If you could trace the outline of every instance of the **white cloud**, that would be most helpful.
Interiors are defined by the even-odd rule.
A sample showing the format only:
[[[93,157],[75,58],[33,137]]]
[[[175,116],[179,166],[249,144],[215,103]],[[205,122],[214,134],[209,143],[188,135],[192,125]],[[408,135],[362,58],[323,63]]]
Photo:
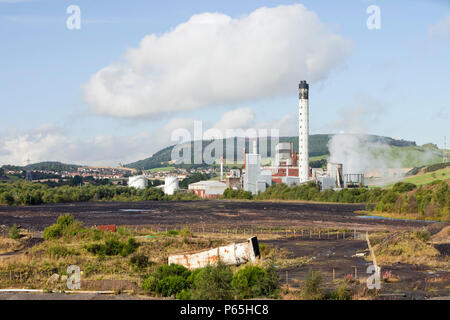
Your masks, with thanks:
[[[430,26],[429,32],[430,36],[442,38],[444,40],[450,41],[450,13],[446,15],[446,16],[443,20],[436,24],[431,27]]]
[[[172,119],[158,129],[133,135],[116,136],[102,135],[83,140],[72,136],[61,128],[54,126],[40,126],[27,131],[16,129],[8,130],[7,134],[0,135],[0,166],[6,164],[25,165],[28,156],[32,163],[44,161],[60,161],[66,163],[72,163],[84,165],[108,165],[115,166],[119,163],[129,163],[147,158],[161,149],[178,143],[178,141],[172,141],[172,133],[177,129],[185,129],[189,131],[192,139],[194,135],[194,122],[199,120],[192,118],[179,118]],[[219,129],[225,138],[226,129],[241,129],[245,130],[249,128],[260,129],[279,129],[282,135],[296,135],[296,120],[294,115],[286,115],[279,119],[256,123],[253,111],[249,108],[238,108],[223,114],[217,123],[211,125],[202,121],[202,129],[204,134],[209,128]]]
[[[159,36],[152,34],[143,38],[139,47],[128,51],[123,62],[110,65],[95,73],[84,87],[84,98],[91,105],[93,113],[127,118],[145,116],[152,118],[162,114],[168,114],[222,104],[230,104],[285,94],[294,90],[299,80],[306,79],[313,82],[326,78],[331,69],[343,63],[351,51],[352,43],[348,40],[329,32],[313,11],[307,10],[302,4],[270,8],[264,7],[254,11],[248,15],[235,19],[221,13],[205,13],[192,16],[188,21]]]
[[[298,123],[298,118],[296,114],[287,114],[278,119],[268,121],[264,121],[255,125],[259,129],[279,129],[279,136],[296,136],[299,134]]]
[[[226,129],[241,129],[239,128],[246,129],[254,123],[255,115],[251,108],[239,108],[228,112],[224,113],[221,118],[214,126],[214,128],[221,130],[225,132]]]

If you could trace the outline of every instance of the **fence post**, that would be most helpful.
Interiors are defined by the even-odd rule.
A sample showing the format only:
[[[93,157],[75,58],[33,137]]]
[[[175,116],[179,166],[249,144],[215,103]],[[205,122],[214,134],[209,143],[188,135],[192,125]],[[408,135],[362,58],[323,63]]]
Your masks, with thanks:
[[[333,281],[335,281],[335,270],[333,267]]]

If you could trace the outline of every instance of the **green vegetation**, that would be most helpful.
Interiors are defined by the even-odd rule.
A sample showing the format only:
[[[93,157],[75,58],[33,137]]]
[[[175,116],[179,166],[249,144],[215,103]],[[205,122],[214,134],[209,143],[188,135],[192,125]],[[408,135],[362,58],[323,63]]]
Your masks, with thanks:
[[[249,200],[253,198],[252,193],[248,191],[240,190],[236,190],[229,188],[228,188],[224,191],[223,196],[223,198],[226,199],[247,199]]]
[[[15,239],[15,240],[20,238],[20,233],[19,229],[16,224],[12,224],[14,225],[10,228],[9,235],[11,239]]]
[[[343,189],[339,191],[330,190],[320,191],[319,187],[316,183],[312,182],[298,186],[293,186],[289,187],[284,184],[275,184],[267,188],[263,193],[253,196],[248,195],[245,199],[266,200],[296,200],[326,202],[351,203],[366,203],[367,211],[375,211],[380,212],[395,213],[406,217],[412,214],[418,219],[431,220],[450,221],[450,188],[447,182],[440,181],[436,181],[427,186],[421,186],[417,187],[413,184],[404,182],[396,183],[391,189],[373,188],[369,189],[365,188],[359,188]],[[234,190],[227,189],[224,193],[224,198],[242,199],[241,193]]]
[[[416,189],[417,186],[414,184],[406,182],[397,182],[399,183],[395,183],[392,188],[392,191],[402,193],[411,191],[415,189]]]
[[[233,277],[231,284],[237,294],[237,297],[241,299],[245,299],[265,296],[270,297],[276,293],[278,286],[278,277],[272,264],[264,269],[260,267],[252,265],[246,265],[246,266],[238,270]]]
[[[301,293],[301,297],[306,300],[320,300],[324,299],[324,295],[323,291],[321,287],[322,283],[322,277],[320,271],[315,271],[311,269],[310,268],[308,273],[305,277]]]
[[[434,171],[424,171],[428,173],[421,173],[411,176],[408,177],[402,180],[402,182],[412,183],[418,185],[425,185],[431,183],[436,180],[446,180],[450,179],[450,167],[446,167],[448,168],[441,169]]]
[[[123,257],[127,256],[132,253],[134,253],[139,246],[134,238],[128,238],[128,241],[121,241],[115,236],[110,236],[110,238],[105,240],[103,244],[92,244],[86,247],[87,251],[93,254],[101,257],[108,256],[115,256],[120,255]],[[140,261],[134,261],[138,264]]]
[[[60,238],[64,236],[74,236],[83,230],[81,222],[75,220],[73,216],[69,214],[65,214],[58,217],[56,224],[53,225],[44,229],[43,236],[44,239],[47,240]]]
[[[66,186],[51,188],[43,184],[26,182],[16,182],[12,183],[0,183],[0,204],[17,205],[35,205],[53,203],[66,203],[77,202],[100,201],[148,201],[171,200],[188,200],[199,199],[193,194],[177,194],[170,196],[165,194],[161,189],[150,187],[143,190],[121,186],[109,185],[94,186],[90,185],[80,187],[70,186]]]
[[[56,171],[67,171],[71,172],[75,171],[82,166],[78,165],[68,164],[65,164],[60,162],[48,161],[47,162],[43,162],[32,164],[22,167],[18,166],[6,165],[2,166],[3,169],[5,169],[17,171],[29,169],[30,170]]]
[[[236,297],[244,299],[258,297],[275,297],[279,287],[278,278],[272,266],[264,268],[253,265],[247,265],[237,269],[236,273],[228,266],[220,263],[214,266],[210,265],[205,267],[191,271],[180,265],[162,265],[154,272],[145,277],[142,286],[146,291],[166,297],[172,296],[181,299],[210,300],[215,300],[232,299]]]

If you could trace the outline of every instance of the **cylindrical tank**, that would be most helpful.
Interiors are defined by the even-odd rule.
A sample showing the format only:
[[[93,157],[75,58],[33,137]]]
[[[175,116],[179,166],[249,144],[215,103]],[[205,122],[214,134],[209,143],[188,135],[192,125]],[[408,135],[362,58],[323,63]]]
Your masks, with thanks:
[[[179,182],[177,177],[169,176],[165,178],[164,193],[168,195],[173,195],[179,188]]]
[[[147,178],[143,175],[138,175],[140,176],[135,176],[129,177],[128,181],[128,185],[129,187],[133,187],[137,189],[144,189],[148,186],[148,182]]]

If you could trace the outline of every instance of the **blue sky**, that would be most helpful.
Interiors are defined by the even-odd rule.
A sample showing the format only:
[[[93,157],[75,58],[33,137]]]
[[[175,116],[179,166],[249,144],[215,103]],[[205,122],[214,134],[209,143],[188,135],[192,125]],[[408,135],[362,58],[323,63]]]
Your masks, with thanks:
[[[120,161],[125,162],[143,159],[170,142],[170,131],[184,123],[189,128],[193,120],[203,120],[207,126],[218,127],[217,123],[238,123],[244,127],[262,127],[266,124],[279,125],[282,133],[296,134],[297,82],[304,79],[310,82],[311,133],[361,132],[414,140],[419,144],[433,142],[442,147],[444,134],[450,139],[450,92],[449,88],[450,62],[450,2],[417,0],[277,1],[91,1],[0,0],[0,104],[2,119],[0,134],[0,164],[13,163],[22,164],[29,155],[33,162],[48,160],[115,165]],[[186,99],[193,102],[172,108],[171,102],[150,93],[139,97],[135,113],[123,115],[121,101],[136,102],[137,97],[115,92],[109,86],[108,100],[98,92],[98,83],[90,81],[94,75],[101,75],[100,80],[114,83],[116,87],[124,84],[124,78],[100,74],[103,68],[120,65],[120,73],[153,53],[144,48],[138,52],[139,57],[129,62],[126,57],[130,49],[139,48],[142,38],[152,34],[158,39],[195,15],[210,12],[229,16],[237,21],[264,6],[270,8],[301,3],[307,12],[317,16],[316,22],[326,29],[327,35],[288,34],[286,40],[303,37],[325,56],[326,63],[312,70],[299,68],[296,74],[287,74],[284,80],[263,82],[256,78],[254,88],[249,83],[249,95],[239,91],[234,97],[232,88],[228,96],[210,94],[206,98],[195,89],[196,75],[207,71],[192,63],[202,60],[202,52],[184,63],[184,67],[192,65],[192,73],[183,73],[187,86],[181,88]],[[145,75],[133,92],[140,92],[149,86],[165,89],[146,68],[158,69],[157,65],[139,64]],[[81,30],[66,29],[66,8],[73,3],[81,8]],[[377,4],[381,10],[381,30],[368,30],[366,8]],[[241,46],[271,48],[255,38],[241,38]],[[161,52],[160,60],[164,58],[164,50],[179,42],[174,41],[158,49],[163,42],[152,43],[151,50]],[[237,109],[246,114],[234,120],[229,113]],[[248,82],[253,83],[244,66],[240,68]],[[267,65],[277,65],[276,56],[270,56]],[[274,74],[267,72],[254,76],[270,78]],[[287,85],[285,80],[295,77],[299,80]],[[190,43],[186,42],[180,50],[190,50]],[[173,104],[180,104],[175,91]],[[335,35],[340,41],[333,42],[329,35]],[[302,59],[303,50],[300,45],[298,59]],[[176,72],[167,82],[176,81]],[[91,88],[88,98],[85,86]],[[213,72],[211,82],[219,74]],[[230,39],[217,42],[233,43]],[[158,106],[147,101],[159,101]],[[115,104],[109,109],[108,101]],[[205,55],[211,54],[206,47]]]

